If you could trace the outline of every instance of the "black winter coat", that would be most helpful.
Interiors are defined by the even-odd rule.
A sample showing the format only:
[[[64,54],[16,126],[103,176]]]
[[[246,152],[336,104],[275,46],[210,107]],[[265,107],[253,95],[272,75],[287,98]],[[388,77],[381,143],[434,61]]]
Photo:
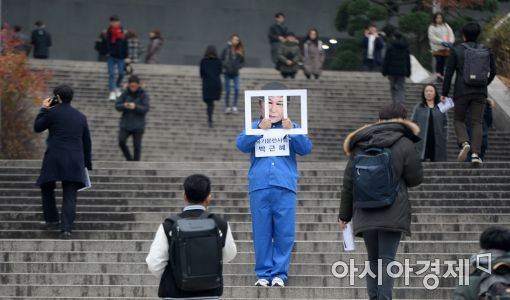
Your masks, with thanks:
[[[467,95],[481,95],[487,97],[488,93],[487,86],[469,86],[464,83],[463,75],[464,65],[464,46],[461,43],[450,50],[450,53],[447,62],[443,84],[442,92],[442,96],[448,96],[450,90],[451,82],[454,72],[456,75],[454,90],[454,98]],[[491,83],[496,75],[496,67],[494,58],[491,51],[490,58],[490,73],[488,79],[488,85]],[[476,47],[478,43],[471,42],[467,43],[472,47]]]
[[[52,45],[51,35],[43,28],[38,28],[40,29],[33,30],[31,36],[31,45],[32,43],[34,49],[34,53],[33,54],[34,58],[48,58],[49,56],[49,49]]]
[[[124,59],[128,57],[128,45],[127,40],[125,37],[122,39],[116,40],[116,42],[112,44],[111,37],[111,32],[109,28],[107,31],[106,44],[107,42],[108,55],[115,58],[120,59]]]
[[[63,103],[49,109],[42,108],[37,116],[35,120],[34,128],[35,132],[42,132],[47,129],[50,131],[47,139],[47,149],[44,155],[40,176],[37,181],[37,185],[55,181],[67,181],[78,182],[85,185],[85,167],[92,171],[91,154],[91,140],[86,117],[80,112],[68,103]]]
[[[239,71],[244,65],[244,56],[237,53],[234,53],[231,46],[228,46],[222,51],[221,58],[223,64],[224,72],[226,75],[233,76],[237,76],[239,75]]]
[[[382,230],[403,232],[410,236],[411,230],[411,204],[408,197],[408,187],[418,186],[423,180],[423,167],[414,143],[420,140],[417,136],[419,129],[417,125],[408,120],[396,119],[364,126],[348,135],[344,143],[344,150],[350,157],[344,172],[343,185],[341,195],[339,219],[345,221],[352,221],[355,236],[361,236],[363,231],[372,230]],[[393,166],[395,174],[400,180],[400,189],[393,204],[383,208],[370,210],[353,207],[353,187],[352,158],[359,151],[371,147],[391,148]]]
[[[145,126],[145,116],[149,109],[149,103],[150,99],[148,94],[141,87],[134,93],[127,88],[116,101],[115,106],[116,110],[122,112],[119,127],[129,132],[143,133]],[[124,107],[124,103],[135,103],[135,109],[128,109]]]
[[[288,30],[286,26],[287,25],[281,24],[281,25],[276,23],[272,25],[271,25],[268,32],[268,36],[270,43],[279,43],[281,42],[278,37],[281,36],[286,37]]]
[[[398,40],[391,43],[386,52],[385,57],[383,62],[382,71],[383,76],[403,76],[408,77],[411,75],[411,71],[410,54],[407,43],[403,41]]]
[[[221,78],[222,68],[222,64],[221,60],[215,57],[201,59],[200,68],[200,76],[202,79],[202,86],[203,100],[219,100],[221,96],[222,88]]]

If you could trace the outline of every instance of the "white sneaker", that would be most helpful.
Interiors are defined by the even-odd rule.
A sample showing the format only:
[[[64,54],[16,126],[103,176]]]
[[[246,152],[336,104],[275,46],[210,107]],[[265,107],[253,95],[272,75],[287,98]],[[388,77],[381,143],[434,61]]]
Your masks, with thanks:
[[[269,281],[265,279],[260,279],[253,285],[260,287],[268,287],[269,285]]]
[[[116,94],[113,90],[112,92],[110,92],[109,96],[109,100],[111,101],[115,101],[117,97],[116,98]]]
[[[239,113],[238,112],[238,108],[234,106],[232,109],[232,112],[235,114]]]
[[[482,164],[483,162],[481,158],[480,158],[478,154],[474,153],[471,156],[471,162],[475,164]]]
[[[117,98],[121,96],[122,92],[120,88],[116,88],[115,93],[115,94]]]
[[[272,279],[271,286],[276,287],[285,287],[285,283],[284,282],[281,278],[277,277],[275,277]]]
[[[471,148],[468,142],[463,142],[465,143],[462,143],[460,152],[459,153],[457,159],[458,162],[464,162],[466,159],[468,154],[471,149]]]
[[[231,108],[229,107],[228,107],[225,109],[225,113],[228,114],[232,113],[231,112]]]

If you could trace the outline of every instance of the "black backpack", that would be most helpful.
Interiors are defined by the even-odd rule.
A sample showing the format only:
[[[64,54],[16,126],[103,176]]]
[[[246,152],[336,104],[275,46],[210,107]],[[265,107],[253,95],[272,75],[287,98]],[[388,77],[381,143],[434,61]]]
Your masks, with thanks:
[[[169,266],[174,276],[176,286],[181,290],[189,292],[196,291],[204,291],[218,288],[223,285],[222,266],[222,253],[221,232],[211,214],[205,210],[198,218],[182,218],[178,216],[172,216],[166,219],[163,225],[165,233],[169,242]]]
[[[372,209],[385,207],[391,205],[395,200],[399,190],[399,179],[394,175],[391,150],[387,148],[368,148],[361,151],[355,155],[352,162],[353,184],[353,195],[354,199],[353,204],[355,208]]]
[[[488,300],[510,300],[510,251],[501,257],[494,259],[491,264],[491,274],[483,273],[480,280],[479,293],[480,296],[479,299]]]
[[[477,44],[474,48],[470,46],[466,43],[461,43],[464,48],[464,56],[463,79],[465,84],[471,86],[486,86],[488,83],[488,78],[490,74],[490,53],[489,49],[481,45]]]

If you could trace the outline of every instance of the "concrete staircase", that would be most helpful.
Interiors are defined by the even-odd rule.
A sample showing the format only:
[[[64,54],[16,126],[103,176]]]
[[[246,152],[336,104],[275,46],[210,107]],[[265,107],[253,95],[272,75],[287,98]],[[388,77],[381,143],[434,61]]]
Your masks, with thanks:
[[[295,248],[291,265],[289,287],[283,288],[254,288],[253,253],[246,174],[249,166],[247,155],[240,154],[235,148],[235,138],[243,123],[243,115],[225,116],[218,104],[215,129],[209,130],[205,121],[205,106],[200,99],[200,90],[194,68],[173,66],[141,66],[137,68],[153,97],[147,132],[144,138],[143,163],[124,162],[116,144],[118,114],[106,99],[104,66],[92,63],[50,61],[43,63],[33,63],[35,67],[52,67],[56,83],[71,83],[77,90],[75,105],[88,115],[93,138],[95,160],[92,175],[93,189],[80,193],[73,239],[68,241],[58,240],[58,232],[41,231],[39,223],[42,219],[40,193],[35,184],[41,161],[0,161],[0,289],[0,299],[155,299],[158,283],[148,272],[144,260],[157,227],[166,215],[180,211],[183,205],[181,184],[185,176],[199,172],[210,176],[213,183],[213,203],[210,211],[223,215],[231,224],[238,248],[238,255],[232,263],[225,265],[225,299],[366,299],[365,279],[356,278],[351,286],[348,277],[338,279],[331,273],[334,262],[354,260],[359,275],[363,270],[367,252],[361,240],[357,240],[356,252],[343,252],[340,233],[336,222],[345,157],[341,152],[341,145],[347,132],[373,120],[380,103],[389,97],[387,82],[377,74],[355,73],[326,73],[319,82],[300,80],[288,82],[292,88],[309,88],[310,136],[314,144],[314,154],[301,159]],[[491,142],[486,163],[480,168],[458,163],[430,163],[425,165],[426,183],[410,191],[413,213],[413,235],[401,243],[397,260],[409,259],[411,267],[416,271],[424,267],[417,261],[441,259],[440,276],[447,270],[444,261],[466,258],[478,250],[478,234],[492,223],[510,227],[510,164],[508,131],[491,131]],[[438,289],[426,290],[422,282],[429,271],[417,276],[412,271],[407,286],[402,278],[396,281],[394,299],[450,299],[458,278],[440,278]],[[243,88],[253,89],[270,80],[279,78],[272,70],[247,69],[243,75]],[[421,86],[410,85],[408,98],[418,99]],[[450,154],[455,152],[453,140]]]
[[[145,86],[151,97],[151,110],[148,114],[146,132],[143,139],[142,161],[245,161],[246,157],[235,148],[235,139],[244,126],[244,97],[242,92],[239,103],[240,115],[224,115],[224,99],[217,102],[214,129],[207,128],[205,108],[205,104],[201,99],[201,82],[198,76],[198,68],[186,66],[165,66],[141,65],[135,67],[136,72],[145,82]],[[342,142],[347,134],[362,125],[376,121],[379,108],[390,99],[388,81],[377,73],[347,72],[325,72],[320,80],[284,80],[289,88],[308,89],[308,105],[310,137],[314,144],[314,152],[301,161],[336,161],[345,159],[342,149]],[[73,104],[87,115],[91,129],[94,160],[124,160],[117,144],[118,125],[120,114],[113,107],[113,103],[108,101],[106,65],[101,63],[64,61],[33,61],[34,68],[50,68],[55,76],[50,86],[65,83],[70,84],[75,90],[75,99]],[[265,69],[243,69],[241,76],[241,89],[258,89],[267,82],[282,79],[276,71]],[[510,132],[501,130],[492,130],[490,137],[490,150],[487,155],[487,160],[510,160],[510,154],[505,150],[510,148]],[[409,118],[415,103],[420,102],[422,85],[409,84],[407,93]],[[453,161],[457,149],[452,120],[450,122],[450,156]]]

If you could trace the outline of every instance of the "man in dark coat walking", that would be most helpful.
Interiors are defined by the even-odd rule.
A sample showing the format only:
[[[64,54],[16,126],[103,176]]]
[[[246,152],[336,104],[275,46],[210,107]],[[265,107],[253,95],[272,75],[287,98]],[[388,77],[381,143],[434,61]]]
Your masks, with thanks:
[[[123,114],[120,121],[119,140],[119,145],[127,161],[140,161],[141,155],[141,144],[145,126],[145,116],[149,109],[149,96],[145,90],[140,87],[140,80],[137,75],[132,75],[128,80],[128,89],[125,90],[117,100],[114,107]],[[126,143],[127,139],[131,135],[133,136],[134,152],[134,159],[131,155]]]
[[[63,239],[70,239],[75,217],[77,190],[85,186],[87,179],[85,168],[92,171],[91,154],[91,140],[86,117],[70,105],[73,95],[73,89],[65,84],[54,88],[53,94],[58,100],[59,104],[51,106],[52,98],[44,100],[40,111],[36,118],[34,126],[35,132],[42,132],[48,129],[47,147],[42,164],[40,176],[36,183],[41,187],[44,217],[47,227],[56,227],[59,223],[59,219],[54,190],[56,181],[62,181],[63,194],[62,214],[60,224]]]
[[[33,54],[34,58],[41,59],[49,59],[49,49],[52,45],[51,35],[49,33],[45,28],[44,22],[40,21],[35,22],[36,29],[32,30],[31,39],[31,43],[34,49],[34,53]]]
[[[394,38],[387,51],[384,60],[382,70],[383,76],[388,76],[390,83],[390,89],[393,102],[404,104],[405,100],[405,83],[406,77],[410,77],[411,73],[410,53],[408,47],[408,45],[404,37],[399,33],[395,33]]]

